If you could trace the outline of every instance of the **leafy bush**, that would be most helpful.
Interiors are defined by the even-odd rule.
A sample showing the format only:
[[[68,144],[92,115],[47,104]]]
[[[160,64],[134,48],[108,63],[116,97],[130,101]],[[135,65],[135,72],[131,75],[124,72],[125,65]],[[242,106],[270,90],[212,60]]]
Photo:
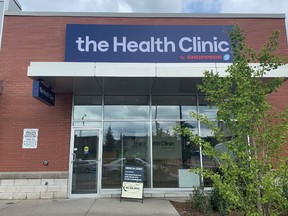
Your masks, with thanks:
[[[287,63],[287,58],[277,56],[274,52],[279,45],[279,31],[274,31],[268,41],[260,51],[256,52],[245,43],[245,33],[236,25],[234,31],[229,33],[231,41],[231,51],[233,55],[233,64],[226,69],[224,78],[218,71],[214,72],[209,70],[205,71],[203,81],[198,87],[200,91],[206,95],[206,100],[212,105],[218,108],[216,119],[210,120],[207,115],[192,112],[191,115],[212,131],[215,139],[226,147],[227,151],[218,151],[210,141],[189,129],[180,130],[182,134],[188,136],[191,142],[198,144],[202,150],[202,154],[208,157],[217,158],[221,174],[212,170],[201,168],[193,169],[194,172],[212,180],[214,186],[218,188],[221,194],[229,204],[232,209],[237,209],[240,213],[250,216],[261,215],[265,216],[274,215],[279,215],[288,208],[287,190],[288,178],[287,172],[288,168],[287,150],[288,128],[288,107],[282,110],[269,104],[268,95],[277,91],[284,81],[283,77],[266,80],[262,78],[268,73]],[[207,202],[203,203],[202,191],[195,189],[194,198],[195,204],[201,209],[205,208]],[[229,142],[224,129],[214,122],[222,122],[229,130]],[[259,62],[257,66],[250,65],[250,63]]]
[[[209,196],[205,193],[203,185],[199,187],[193,187],[193,191],[191,195],[190,193],[190,197],[187,203],[190,204],[194,205],[194,206],[198,211],[203,213],[206,214],[211,215],[212,211],[211,204],[210,205],[210,200]]]
[[[219,192],[219,189],[214,187],[210,195],[210,204],[213,211],[219,211],[222,216],[228,216],[230,211],[228,202],[224,198]]]

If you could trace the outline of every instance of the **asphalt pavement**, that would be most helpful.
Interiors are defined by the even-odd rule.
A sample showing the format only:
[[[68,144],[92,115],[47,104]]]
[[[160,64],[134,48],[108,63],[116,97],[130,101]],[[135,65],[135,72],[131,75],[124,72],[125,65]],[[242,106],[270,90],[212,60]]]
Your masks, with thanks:
[[[171,204],[168,199],[154,198],[145,198],[144,201],[132,199],[122,199],[121,203],[119,198],[83,198],[79,199],[69,199],[47,200],[0,200],[0,215],[3,216],[93,216],[125,216],[149,216],[179,216],[179,214]]]

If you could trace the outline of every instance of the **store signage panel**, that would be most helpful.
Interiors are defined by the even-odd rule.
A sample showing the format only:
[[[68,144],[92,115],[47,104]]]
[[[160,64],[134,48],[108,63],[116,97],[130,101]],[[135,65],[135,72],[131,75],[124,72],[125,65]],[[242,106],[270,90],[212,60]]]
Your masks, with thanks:
[[[32,96],[38,100],[39,100],[44,103],[50,106],[54,106],[55,104],[55,93],[49,88],[42,83],[41,82],[40,80],[35,80],[34,79],[33,84]]]
[[[232,62],[231,47],[231,43],[228,34],[234,27],[230,25],[200,26],[191,26],[149,25],[105,25],[83,24],[67,24],[66,37],[66,49],[65,60],[68,62],[155,62],[163,63],[196,62]]]
[[[127,165],[125,166],[124,167],[124,172],[122,186],[121,194],[121,198],[131,198],[142,199],[143,202],[143,192],[144,172],[144,167],[142,166],[133,166]]]

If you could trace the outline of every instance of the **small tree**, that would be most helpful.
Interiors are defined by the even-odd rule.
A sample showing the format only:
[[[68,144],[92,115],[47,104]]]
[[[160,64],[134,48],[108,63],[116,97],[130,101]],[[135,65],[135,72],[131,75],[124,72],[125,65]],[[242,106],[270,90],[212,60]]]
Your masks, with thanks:
[[[268,79],[263,79],[264,75],[271,70],[276,69],[284,63],[284,59],[273,54],[278,44],[279,32],[274,32],[265,46],[257,53],[248,47],[245,43],[245,38],[243,33],[239,27],[235,27],[234,31],[229,33],[231,39],[233,58],[233,63],[226,71],[228,76],[222,77],[216,72],[210,71],[206,71],[204,77],[203,82],[198,88],[207,95],[207,101],[218,107],[218,111],[216,121],[222,123],[231,130],[231,138],[228,142],[222,130],[211,121],[204,116],[194,113],[192,115],[205,124],[212,130],[218,142],[225,146],[227,152],[219,151],[212,147],[210,143],[206,141],[197,135],[194,135],[187,129],[182,130],[182,133],[188,134],[195,143],[199,144],[202,148],[202,153],[207,156],[216,158],[219,163],[219,173],[214,172],[206,169],[199,169],[193,170],[204,176],[212,179],[214,186],[218,189],[220,194],[227,200],[231,208],[237,209],[247,215],[268,215],[280,212],[280,210],[287,209],[288,204],[287,197],[284,190],[288,182],[287,168],[288,156],[287,152],[288,118],[288,109],[284,111],[275,110],[267,101],[267,94],[277,91],[283,82],[282,78]],[[248,64],[251,62],[259,62],[259,66],[252,67]]]
[[[114,151],[115,141],[113,134],[113,132],[111,126],[109,126],[108,129],[107,134],[106,132],[105,138],[106,150],[112,152],[110,151]]]

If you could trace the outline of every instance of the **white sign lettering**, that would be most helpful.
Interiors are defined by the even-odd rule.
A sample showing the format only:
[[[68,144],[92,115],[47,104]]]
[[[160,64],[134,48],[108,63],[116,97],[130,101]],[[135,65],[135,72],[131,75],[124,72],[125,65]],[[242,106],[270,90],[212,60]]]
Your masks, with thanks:
[[[99,41],[96,41],[87,36],[83,37],[79,37],[76,41],[78,52],[107,52],[113,46],[113,53],[121,52],[125,53],[128,52],[133,53],[138,51],[144,53],[155,53],[153,52],[165,53],[176,52],[177,48],[185,53],[191,53],[195,52],[199,53],[204,52],[216,53],[220,51],[221,52],[228,52],[230,48],[229,47],[229,43],[226,41],[218,41],[218,37],[213,37],[213,39],[206,41],[199,37],[182,37],[177,44],[173,41],[168,39],[168,37],[159,38],[151,37],[147,40],[138,42],[133,40],[129,40],[125,37],[118,38],[117,36],[113,37],[113,43],[111,46],[108,41],[103,40]]]

